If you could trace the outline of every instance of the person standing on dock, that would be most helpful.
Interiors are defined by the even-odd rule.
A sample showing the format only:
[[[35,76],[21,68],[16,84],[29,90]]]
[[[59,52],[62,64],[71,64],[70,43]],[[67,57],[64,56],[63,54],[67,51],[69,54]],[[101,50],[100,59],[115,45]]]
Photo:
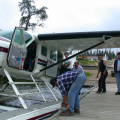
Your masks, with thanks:
[[[98,60],[100,61],[98,65],[99,69],[98,67],[98,72],[96,77],[98,78],[99,73],[101,72],[101,74],[100,78],[98,82],[98,87],[99,87],[97,92],[95,93],[101,93],[101,92],[105,93],[106,91],[106,79],[108,75],[107,68],[106,61],[103,60],[103,56],[102,55],[98,55]]]
[[[80,72],[84,73],[84,71],[82,67],[82,66],[79,65],[79,62],[75,62],[74,64],[73,71],[82,71]]]
[[[66,107],[67,103],[69,105],[67,111],[64,112],[60,115],[65,116],[72,116],[75,114],[73,113],[78,113],[79,115],[80,111],[80,102],[79,95],[80,91],[82,88],[86,80],[86,78],[85,74],[77,71],[69,71],[67,72],[66,72],[56,78],[54,78],[50,80],[50,84],[54,87],[54,86],[58,86],[59,89],[63,97],[63,102],[61,104],[62,107]]]
[[[114,94],[116,95],[120,95],[120,52],[117,53],[117,58],[114,62],[114,70],[116,74],[116,80],[118,91]]]
[[[61,74],[68,71],[72,71],[73,67],[72,62],[72,60],[71,59],[67,60],[64,64],[63,63],[61,67],[60,74]],[[67,58],[69,57],[69,53],[67,52],[64,53],[66,59]]]

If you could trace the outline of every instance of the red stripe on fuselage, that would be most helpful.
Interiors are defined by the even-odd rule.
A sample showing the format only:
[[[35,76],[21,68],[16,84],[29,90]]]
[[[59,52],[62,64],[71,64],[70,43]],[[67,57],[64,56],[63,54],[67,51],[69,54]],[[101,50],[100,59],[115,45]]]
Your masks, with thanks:
[[[56,110],[40,115],[29,119],[26,120],[34,120],[39,119],[48,115],[59,110],[60,109]]]
[[[8,53],[8,48],[0,47],[0,52],[3,52]]]
[[[41,62],[47,63],[47,62],[39,58],[38,57],[38,61]]]

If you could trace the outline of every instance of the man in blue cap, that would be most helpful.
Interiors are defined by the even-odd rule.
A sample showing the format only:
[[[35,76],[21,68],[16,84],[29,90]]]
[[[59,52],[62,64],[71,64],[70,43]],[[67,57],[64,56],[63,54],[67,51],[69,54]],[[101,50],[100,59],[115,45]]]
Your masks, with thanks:
[[[73,116],[75,112],[76,113],[80,113],[80,104],[79,95],[80,91],[82,88],[86,80],[86,77],[84,73],[81,73],[81,71],[68,71],[64,73],[56,78],[50,80],[51,85],[54,87],[54,86],[58,86],[59,89],[63,97],[63,100],[61,104],[62,107],[65,107],[65,104],[68,104],[69,105],[67,111],[64,112],[60,115],[65,116]]]

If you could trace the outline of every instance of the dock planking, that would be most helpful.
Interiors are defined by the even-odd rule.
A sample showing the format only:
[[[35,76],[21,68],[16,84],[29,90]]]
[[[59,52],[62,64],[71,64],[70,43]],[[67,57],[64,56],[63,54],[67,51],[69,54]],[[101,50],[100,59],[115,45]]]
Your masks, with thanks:
[[[52,120],[65,120],[63,119],[70,120],[120,120],[120,95],[114,95],[117,90],[117,88],[116,84],[107,84],[107,91],[106,93],[102,93],[98,94],[96,93],[97,89],[97,88],[94,89],[81,100],[81,111],[80,115],[76,115],[68,117],[59,116],[55,116],[57,117]]]

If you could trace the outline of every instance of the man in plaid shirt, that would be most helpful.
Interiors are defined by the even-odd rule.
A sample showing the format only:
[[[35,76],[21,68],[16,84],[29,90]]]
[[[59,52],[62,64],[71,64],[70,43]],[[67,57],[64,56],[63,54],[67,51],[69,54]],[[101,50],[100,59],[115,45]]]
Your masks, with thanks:
[[[75,80],[77,76],[80,72],[79,70],[79,72],[75,71],[69,71],[67,72],[66,72],[61,75],[57,77],[57,86],[58,86],[60,91],[63,97],[64,96],[68,94],[68,91],[72,84]]]
[[[61,114],[63,116],[71,116],[75,114],[73,113],[80,113],[80,108],[79,93],[83,86],[86,80],[86,77],[84,73],[81,73],[81,71],[70,71],[66,72],[56,78],[50,80],[50,84],[51,83],[53,87],[56,86],[58,86],[61,93],[63,97],[63,102],[61,104],[62,107],[65,107],[66,103],[67,105],[69,100],[69,106],[67,111],[66,111]]]

